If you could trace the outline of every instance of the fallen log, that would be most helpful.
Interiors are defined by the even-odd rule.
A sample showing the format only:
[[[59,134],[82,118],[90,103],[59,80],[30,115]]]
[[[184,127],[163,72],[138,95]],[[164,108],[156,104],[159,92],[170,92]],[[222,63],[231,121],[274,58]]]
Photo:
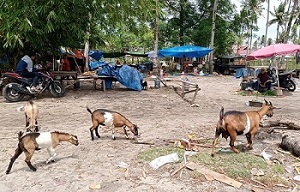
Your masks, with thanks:
[[[282,137],[282,140],[280,146],[283,150],[289,151],[294,155],[298,157],[300,156],[300,143],[299,139],[291,137],[290,137],[287,135],[286,135]]]
[[[300,130],[300,125],[298,125],[293,122],[286,121],[282,121],[278,120],[279,121],[266,121],[260,124],[261,127],[276,127],[285,128],[293,130]]]

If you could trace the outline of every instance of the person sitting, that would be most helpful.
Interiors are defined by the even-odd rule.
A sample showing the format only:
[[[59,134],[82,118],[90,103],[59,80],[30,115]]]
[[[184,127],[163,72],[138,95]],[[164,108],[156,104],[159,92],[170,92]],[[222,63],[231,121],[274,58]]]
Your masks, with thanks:
[[[260,91],[270,90],[271,88],[271,83],[269,75],[267,74],[265,68],[263,68],[259,71],[261,72],[257,75],[257,80],[253,85],[253,89]]]
[[[31,85],[30,91],[35,92],[37,91],[36,86],[38,82],[39,77],[39,73],[38,72],[33,66],[33,62],[35,61],[36,57],[36,53],[34,52],[30,52],[30,53],[22,57],[18,63],[16,69],[16,73],[17,73],[21,76],[27,78],[33,78],[32,83],[32,87]]]
[[[67,55],[64,55],[62,59],[61,60],[62,67],[62,71],[71,71],[71,64],[69,60],[67,59]]]

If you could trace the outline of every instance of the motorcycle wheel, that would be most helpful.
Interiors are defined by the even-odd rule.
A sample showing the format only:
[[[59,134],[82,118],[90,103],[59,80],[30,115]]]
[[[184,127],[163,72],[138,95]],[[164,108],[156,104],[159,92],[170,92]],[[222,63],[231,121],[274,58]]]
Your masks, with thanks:
[[[295,91],[296,87],[295,83],[293,81],[289,81],[287,86],[288,90],[292,92]]]
[[[25,96],[24,94],[17,91],[13,89],[12,88],[11,84],[13,83],[10,83],[6,85],[5,86],[2,90],[2,94],[4,98],[8,101],[13,102],[18,102],[22,100],[23,100],[24,96]]]
[[[55,81],[49,86],[49,90],[51,94],[55,97],[63,97],[65,93],[65,90],[61,83],[59,81]]]

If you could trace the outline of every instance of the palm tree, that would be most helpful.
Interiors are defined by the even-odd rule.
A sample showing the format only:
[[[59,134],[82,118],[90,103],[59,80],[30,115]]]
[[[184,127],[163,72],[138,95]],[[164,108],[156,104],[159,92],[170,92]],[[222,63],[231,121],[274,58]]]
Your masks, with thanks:
[[[257,23],[258,18],[262,13],[263,8],[262,5],[262,1],[260,0],[244,0],[242,3],[244,15],[246,16],[245,19],[248,25],[248,34],[249,34],[247,50],[247,55],[249,52],[250,47],[251,49],[252,43],[253,30],[257,31],[258,30]]]
[[[279,38],[280,32],[279,30],[281,25],[282,29],[283,30],[284,30],[283,28],[285,21],[285,10],[286,2],[281,2],[277,8],[277,10],[274,6],[274,12],[270,11],[270,14],[275,18],[269,21],[269,26],[270,26],[277,23],[277,29],[276,42],[279,42]]]
[[[287,25],[286,31],[284,35],[284,42],[287,42],[289,37],[290,32],[292,27],[292,22],[293,20],[296,16],[297,9],[299,6],[298,4],[298,0],[293,0],[293,6],[291,12],[289,13],[289,17]]]

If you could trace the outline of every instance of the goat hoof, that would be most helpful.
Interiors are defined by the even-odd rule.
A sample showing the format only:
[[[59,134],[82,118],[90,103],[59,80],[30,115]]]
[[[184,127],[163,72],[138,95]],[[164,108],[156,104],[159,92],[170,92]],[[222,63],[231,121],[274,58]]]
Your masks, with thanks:
[[[11,172],[7,170],[5,173],[8,174]]]
[[[112,136],[112,139],[115,140],[116,140],[115,136]]]
[[[30,169],[35,172],[37,169],[35,168]]]

